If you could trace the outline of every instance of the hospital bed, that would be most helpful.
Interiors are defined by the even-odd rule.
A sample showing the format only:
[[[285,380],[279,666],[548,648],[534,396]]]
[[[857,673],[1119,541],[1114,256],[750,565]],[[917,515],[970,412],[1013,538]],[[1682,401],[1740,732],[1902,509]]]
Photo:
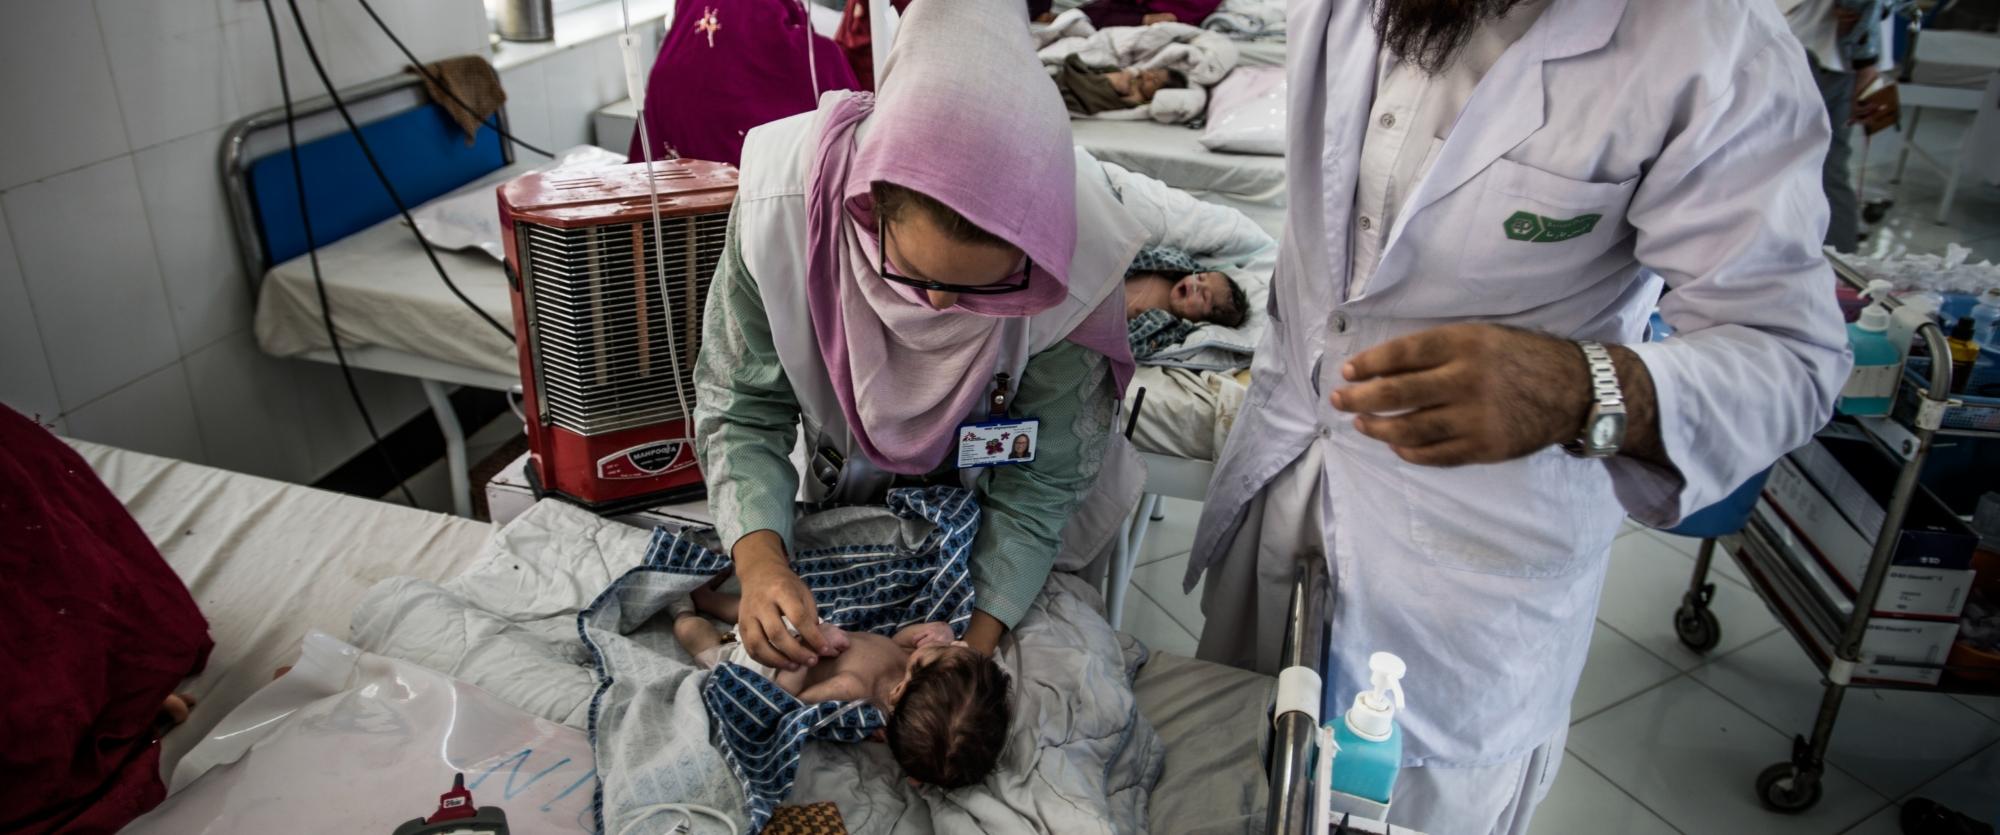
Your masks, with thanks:
[[[452,385],[507,392],[519,382],[514,343],[446,288],[403,222],[325,96],[294,105],[315,241],[336,330],[350,366],[419,380],[444,436],[456,514],[471,516],[471,488],[464,436],[447,396]],[[267,354],[330,363],[337,361],[326,334],[291,175],[282,107],[237,121],[223,136],[220,165],[241,261],[257,299],[254,331]],[[402,198],[410,205],[470,189],[489,189],[535,163],[514,161],[512,147],[487,126],[471,146],[441,108],[425,100],[418,77],[402,74],[344,90],[342,95]],[[437,252],[449,276],[481,312],[511,328],[511,305],[502,265],[481,253]]]
[[[1072,118],[1071,125],[1075,143],[1100,160],[1116,164],[1191,193],[1204,200],[1230,206],[1243,212],[1274,237],[1281,237],[1285,211],[1285,158],[1274,156],[1214,152],[1199,144],[1200,131],[1183,126],[1141,121]]]
[[[491,528],[483,523],[74,440],[69,442],[125,506],[188,588],[206,618],[215,646],[204,671],[182,688],[198,700],[187,723],[162,738],[161,767],[164,775],[234,707],[272,679],[274,670],[295,661],[300,640],[311,629],[346,636],[350,612],[373,584],[396,574],[441,579],[457,574],[475,559]]]
[[[274,669],[294,663],[302,637],[311,629],[346,637],[351,610],[376,582],[398,575],[443,581],[473,565],[495,529],[488,524],[79,441],[69,441],[145,530],[203,610],[216,645],[206,669],[184,688],[199,700],[188,722],[162,739],[162,770],[167,772],[232,709],[271,680]],[[1272,677],[1157,652],[1133,682],[1139,709],[1167,744],[1168,754],[1148,812],[1155,832],[1243,832],[1264,815],[1264,751],[1271,734]]]

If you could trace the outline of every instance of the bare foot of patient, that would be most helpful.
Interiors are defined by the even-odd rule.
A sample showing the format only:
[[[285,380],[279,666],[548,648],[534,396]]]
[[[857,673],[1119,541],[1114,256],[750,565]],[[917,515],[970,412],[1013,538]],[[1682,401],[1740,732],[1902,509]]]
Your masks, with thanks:
[[[159,734],[163,735],[172,729],[186,722],[197,701],[193,695],[185,693],[167,695],[162,704],[158,723],[160,727]]]

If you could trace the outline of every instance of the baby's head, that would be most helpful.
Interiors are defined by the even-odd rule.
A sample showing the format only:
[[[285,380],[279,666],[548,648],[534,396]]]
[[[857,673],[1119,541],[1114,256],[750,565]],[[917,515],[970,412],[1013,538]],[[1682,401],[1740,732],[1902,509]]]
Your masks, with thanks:
[[[905,678],[892,693],[893,708],[886,739],[898,762],[909,776],[923,783],[954,789],[980,782],[994,769],[1005,743],[1011,708],[1009,678],[994,660],[961,644],[921,647],[912,653]]]
[[[1216,270],[1182,275],[1174,280],[1169,309],[1177,317],[1192,322],[1207,322],[1230,328],[1239,327],[1247,320],[1248,310],[1247,294],[1240,285],[1224,273]]]

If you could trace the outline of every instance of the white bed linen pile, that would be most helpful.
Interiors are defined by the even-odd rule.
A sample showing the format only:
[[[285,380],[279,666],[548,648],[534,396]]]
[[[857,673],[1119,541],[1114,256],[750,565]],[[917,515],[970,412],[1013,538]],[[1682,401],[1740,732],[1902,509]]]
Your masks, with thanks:
[[[903,781],[883,746],[810,744],[792,802],[835,801],[852,831],[911,833],[978,831],[1007,833],[1062,832],[1134,833],[1146,831],[1149,793],[1165,762],[1165,747],[1138,710],[1131,684],[1146,651],[1110,630],[1088,585],[1068,574],[1056,574],[997,655],[1014,677],[1015,713],[1003,767],[983,785],[953,792],[913,789]],[[596,682],[577,634],[577,612],[641,557],[648,534],[557,502],[543,501],[496,534],[481,559],[462,576],[441,584],[409,578],[393,578],[377,586],[354,612],[352,641],[365,650],[422,664],[483,688],[506,703],[575,728],[584,725]],[[690,758],[688,777],[706,769],[718,796],[737,790],[709,739],[699,704],[685,714],[688,732],[711,756]],[[741,804],[723,810],[741,816]]]
[[[1145,26],[1096,29],[1080,9],[1062,13],[1050,24],[1032,24],[1041,60],[1053,77],[1072,53],[1091,66],[1106,69],[1170,69],[1186,75],[1188,87],[1158,90],[1151,103],[1130,109],[1097,113],[1087,118],[1122,120],[1150,119],[1162,123],[1187,123],[1200,118],[1207,108],[1207,89],[1220,82],[1238,63],[1238,48],[1226,35],[1181,23],[1164,23]]]

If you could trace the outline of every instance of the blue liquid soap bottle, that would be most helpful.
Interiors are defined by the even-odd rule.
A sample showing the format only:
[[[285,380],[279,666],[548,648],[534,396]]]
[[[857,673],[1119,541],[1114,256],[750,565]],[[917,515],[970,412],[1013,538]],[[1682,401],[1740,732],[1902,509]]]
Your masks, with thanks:
[[[1406,673],[1406,664],[1397,656],[1383,651],[1370,655],[1371,689],[1358,694],[1343,718],[1330,723],[1334,752],[1330,778],[1329,809],[1335,822],[1344,814],[1374,820],[1386,820],[1402,759],[1402,737],[1394,713],[1404,707],[1404,694],[1399,681]]]
[[[1900,379],[1903,353],[1887,335],[1892,318],[1882,300],[1888,295],[1890,284],[1879,280],[1871,283],[1863,295],[1875,300],[1848,327],[1848,338],[1854,357],[1854,367],[1838,401],[1838,412],[1852,416],[1885,416],[1891,412]]]

